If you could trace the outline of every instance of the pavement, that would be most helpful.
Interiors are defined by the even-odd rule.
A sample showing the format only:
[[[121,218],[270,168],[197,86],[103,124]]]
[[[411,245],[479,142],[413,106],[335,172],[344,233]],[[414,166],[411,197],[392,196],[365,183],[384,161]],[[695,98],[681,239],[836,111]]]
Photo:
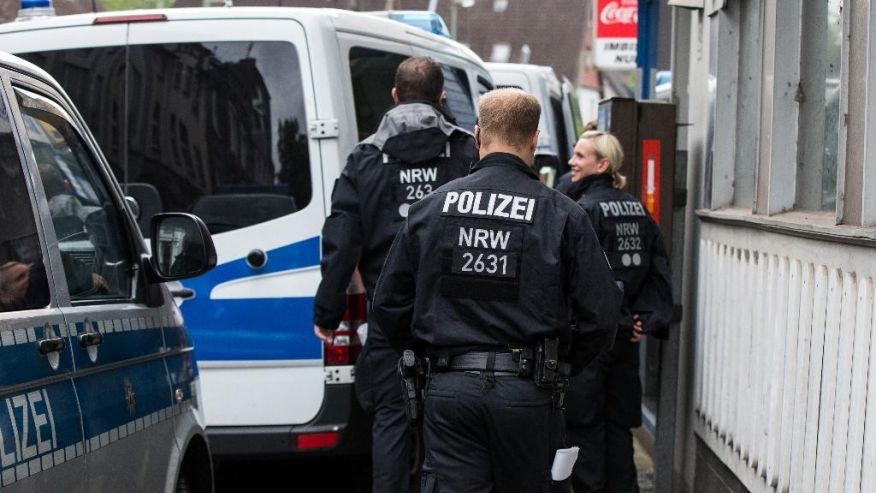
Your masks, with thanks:
[[[637,430],[633,433],[634,439],[634,459],[638,473],[638,482],[641,493],[654,493],[654,467],[652,455],[650,454],[646,443],[639,438],[644,434],[642,430]]]

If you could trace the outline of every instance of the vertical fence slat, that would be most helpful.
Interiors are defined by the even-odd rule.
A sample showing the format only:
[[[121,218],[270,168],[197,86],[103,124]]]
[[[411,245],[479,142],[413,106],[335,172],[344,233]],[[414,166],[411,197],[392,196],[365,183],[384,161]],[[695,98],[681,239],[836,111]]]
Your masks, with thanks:
[[[784,377],[785,387],[783,392],[781,425],[777,444],[779,448],[778,465],[778,490],[786,493],[790,487],[790,469],[792,460],[791,451],[791,445],[794,427],[794,412],[803,411],[802,407],[796,407],[796,386],[804,386],[797,378],[798,349],[800,328],[799,327],[801,308],[800,304],[802,283],[801,276],[801,266],[799,261],[793,260],[789,265],[788,288],[788,297],[785,312],[785,320],[783,324],[785,331],[785,354]]]
[[[759,397],[759,415],[760,433],[757,438],[759,459],[756,473],[765,478],[769,460],[769,447],[771,419],[771,397],[775,383],[773,379],[774,363],[775,356],[771,357],[768,351],[762,349],[763,357],[761,367],[761,379],[762,385]],[[765,281],[765,288],[766,296],[764,312],[764,322],[761,328],[761,334],[763,334],[764,347],[772,348],[775,343],[775,308],[778,261],[776,255],[767,255],[767,277]]]
[[[840,319],[840,324],[836,327],[838,331],[839,354],[837,364],[837,382],[834,403],[834,421],[830,479],[830,492],[842,493],[845,483],[845,470],[849,422],[850,399],[856,314],[857,294],[857,280],[854,273],[844,272],[843,276],[843,289]]]
[[[876,491],[876,338],[871,337],[869,348],[869,360],[865,417],[861,483],[860,491],[865,492]],[[876,325],[876,321],[871,318],[871,326]],[[876,317],[876,307],[872,307],[873,313]],[[876,305],[876,293],[872,302]]]
[[[771,315],[771,327],[772,337],[770,346],[772,350],[770,381],[771,390],[769,397],[769,430],[766,469],[766,480],[770,486],[776,487],[778,480],[779,459],[782,436],[781,432],[782,406],[786,382],[784,372],[786,356],[786,343],[785,326],[788,295],[788,261],[786,257],[776,258],[776,275],[773,286],[774,296],[774,302]]]
[[[823,356],[821,393],[816,456],[815,492],[825,492],[829,490],[829,486],[832,452],[832,443],[835,406],[833,397],[836,392],[836,383],[839,345],[839,330],[841,314],[842,294],[842,282],[839,271],[831,268],[828,275],[828,298],[825,327],[824,358]]]
[[[854,324],[854,353],[852,361],[851,398],[850,405],[848,439],[846,458],[845,484],[843,491],[850,493],[861,491],[861,473],[864,439],[864,422],[866,410],[867,394],[867,379],[870,362],[869,358],[872,326],[873,288],[872,279],[865,278],[858,281],[856,318]]]
[[[753,333],[752,341],[754,362],[751,369],[754,386],[753,398],[755,399],[751,411],[752,415],[751,454],[748,461],[749,465],[757,470],[762,462],[763,456],[761,446],[764,442],[762,405],[765,393],[764,373],[765,355],[765,313],[768,302],[767,285],[767,278],[769,274],[769,256],[762,252],[757,252],[758,262],[756,289],[756,297],[758,301],[755,312],[756,316],[752,329]]]
[[[706,299],[707,301],[709,287],[706,283],[710,262],[705,240],[701,240],[699,246],[699,254],[698,256],[701,268],[698,269],[697,290],[698,294],[697,298],[702,298],[698,303],[697,309],[695,339],[695,346],[696,350],[695,357],[696,364],[695,379],[695,412],[704,417],[703,404],[703,386],[704,360],[703,353],[704,349],[705,317]]]
[[[809,390],[812,382],[809,381],[810,359],[814,302],[815,297],[814,270],[812,264],[807,264],[802,267],[799,321],[796,382],[795,409],[791,445],[791,468],[789,472],[789,490],[804,491],[806,487],[802,484],[803,479],[804,449],[807,416],[808,412],[808,398],[818,398],[809,394]]]
[[[821,403],[820,395],[823,395],[822,379],[824,360],[825,338],[828,301],[830,294],[830,277],[828,269],[824,266],[817,266],[815,273],[812,332],[810,351],[810,369],[808,379],[810,386],[810,397],[807,401],[807,408],[804,443],[804,451],[802,473],[800,484],[803,492],[815,492],[816,470]]]

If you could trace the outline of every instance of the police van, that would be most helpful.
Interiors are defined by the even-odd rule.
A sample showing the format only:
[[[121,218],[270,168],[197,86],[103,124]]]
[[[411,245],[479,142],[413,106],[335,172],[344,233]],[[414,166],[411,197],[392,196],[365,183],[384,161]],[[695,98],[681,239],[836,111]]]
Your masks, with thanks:
[[[331,344],[323,345],[313,334],[313,299],[320,280],[321,228],[330,208],[332,187],[354,145],[375,131],[383,113],[391,107],[391,89],[397,64],[411,55],[430,55],[444,67],[447,110],[462,128],[473,130],[478,95],[492,88],[491,77],[476,54],[452,40],[394,21],[360,13],[332,9],[235,7],[133,11],[69,16],[0,25],[0,46],[41,66],[63,82],[97,136],[118,179],[143,209],[143,225],[154,211],[193,212],[205,221],[216,243],[219,265],[208,274],[179,283],[175,291],[197,347],[207,429],[214,456],[281,455],[367,453],[371,431],[353,395],[353,365],[361,347],[356,334],[357,324],[365,320],[365,298],[361,288],[350,294],[348,316]]]
[[[559,79],[551,67],[528,64],[498,63],[486,63],[496,85],[500,87],[516,87],[533,94],[541,102],[542,112],[539,124],[540,135],[536,152],[536,163],[541,169],[545,166],[553,168],[558,176],[568,170],[567,164],[571,156],[572,149],[583,131],[583,124],[577,96],[571,83],[567,78]]]
[[[145,245],[134,218],[135,206],[126,202],[96,142],[68,97],[47,73],[16,57],[0,52],[0,370],[0,492],[117,492],[121,491],[212,492],[212,470],[192,342],[165,282],[200,275],[216,264],[215,252],[207,227],[191,214],[158,214],[151,217],[151,249]]]

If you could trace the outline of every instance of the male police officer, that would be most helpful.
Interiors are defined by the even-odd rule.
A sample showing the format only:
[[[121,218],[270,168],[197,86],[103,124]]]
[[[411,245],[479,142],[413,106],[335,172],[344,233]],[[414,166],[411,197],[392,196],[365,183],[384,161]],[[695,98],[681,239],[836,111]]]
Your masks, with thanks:
[[[475,150],[472,135],[449,123],[437,107],[444,95],[442,67],[428,57],[408,58],[398,66],[392,96],[397,105],[384,115],[376,133],[356,147],[335,186],[332,198],[332,210],[323,227],[322,281],[315,297],[314,318],[316,336],[330,342],[345,310],[345,293],[357,263],[369,301],[389,247],[412,204],[450,180],[468,174]],[[408,492],[412,451],[401,389],[396,373],[397,355],[387,343],[373,319],[369,315],[368,334],[364,350],[356,364],[356,383],[358,398],[364,409],[373,415],[373,491],[377,492]]]
[[[424,437],[426,456],[421,486],[424,492],[542,492],[551,485],[551,466],[555,451],[563,446],[562,368],[581,369],[613,338],[621,296],[584,211],[568,198],[542,185],[533,166],[540,109],[537,99],[517,89],[499,89],[482,96],[475,134],[481,158],[468,177],[455,180],[412,206],[388,256],[375,293],[373,311],[389,341],[396,347],[414,346],[429,356],[431,376],[425,396]],[[570,313],[577,325],[569,327]]]

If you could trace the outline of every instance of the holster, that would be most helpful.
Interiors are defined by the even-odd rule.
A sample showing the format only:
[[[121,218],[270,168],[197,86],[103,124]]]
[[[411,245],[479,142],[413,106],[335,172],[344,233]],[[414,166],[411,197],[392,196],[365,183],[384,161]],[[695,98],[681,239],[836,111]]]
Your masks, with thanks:
[[[401,378],[401,382],[405,403],[405,411],[411,427],[416,428],[420,426],[422,422],[422,411],[424,382],[427,374],[426,364],[411,350],[405,350],[398,363],[398,373]]]
[[[568,363],[561,361],[561,348],[558,338],[546,338],[536,345],[533,379],[538,387],[554,390],[554,406],[561,409],[565,407],[565,394],[571,369]]]

